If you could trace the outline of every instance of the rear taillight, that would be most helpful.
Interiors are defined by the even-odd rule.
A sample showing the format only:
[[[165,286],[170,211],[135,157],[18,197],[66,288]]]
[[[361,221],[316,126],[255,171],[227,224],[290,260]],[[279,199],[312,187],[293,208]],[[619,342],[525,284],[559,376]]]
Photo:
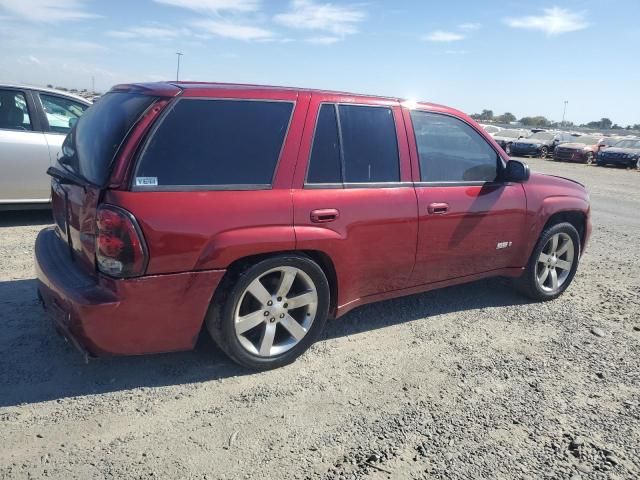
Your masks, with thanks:
[[[114,277],[133,277],[143,275],[145,271],[147,262],[147,251],[141,231],[134,216],[130,213],[118,207],[107,205],[98,207],[96,221],[96,259],[98,268],[101,272]]]

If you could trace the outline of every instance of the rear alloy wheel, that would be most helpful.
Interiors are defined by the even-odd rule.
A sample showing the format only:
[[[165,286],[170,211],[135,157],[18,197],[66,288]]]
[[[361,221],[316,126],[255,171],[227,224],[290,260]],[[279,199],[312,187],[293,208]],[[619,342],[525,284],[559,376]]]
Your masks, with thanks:
[[[548,154],[548,149],[546,146],[542,146],[544,147],[541,147],[540,156],[540,158],[544,159],[547,158]]]
[[[550,300],[556,298],[566,290],[572,281],[577,269],[580,252],[580,244],[579,235],[574,226],[569,223],[560,223],[547,228],[542,234],[533,252],[527,267],[518,282],[521,290],[528,296],[537,300]]]
[[[511,144],[509,143],[507,143],[505,147],[505,153],[509,156],[511,156]]]
[[[588,152],[586,155],[586,164],[589,165],[593,165],[595,160],[594,154],[592,152]]]
[[[275,368],[292,362],[310,346],[322,330],[326,321],[329,303],[329,285],[321,268],[309,258],[295,255],[283,255],[262,261],[242,272],[227,294],[217,295],[207,317],[207,327],[215,342],[234,361],[249,368],[261,370]],[[216,302],[224,302],[222,308],[216,308]]]

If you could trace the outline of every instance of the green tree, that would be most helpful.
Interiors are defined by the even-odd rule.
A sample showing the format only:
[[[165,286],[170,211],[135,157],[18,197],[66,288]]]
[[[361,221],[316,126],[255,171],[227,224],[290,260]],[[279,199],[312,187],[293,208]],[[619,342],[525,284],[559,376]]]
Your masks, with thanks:
[[[497,117],[496,120],[501,123],[510,123],[515,121],[518,119],[513,114],[509,112],[505,112],[504,114]]]
[[[543,116],[535,116],[533,117],[524,117],[520,119],[521,123],[526,126],[541,127],[546,127],[550,126],[551,122],[547,118]]]

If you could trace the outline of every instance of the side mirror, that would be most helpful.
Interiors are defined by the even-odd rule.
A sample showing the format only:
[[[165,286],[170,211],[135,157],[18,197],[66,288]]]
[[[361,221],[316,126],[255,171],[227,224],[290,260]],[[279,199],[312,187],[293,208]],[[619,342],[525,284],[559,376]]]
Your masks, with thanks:
[[[504,180],[512,182],[524,182],[528,180],[530,176],[530,171],[529,167],[526,163],[516,160],[509,160],[506,165],[504,172]]]

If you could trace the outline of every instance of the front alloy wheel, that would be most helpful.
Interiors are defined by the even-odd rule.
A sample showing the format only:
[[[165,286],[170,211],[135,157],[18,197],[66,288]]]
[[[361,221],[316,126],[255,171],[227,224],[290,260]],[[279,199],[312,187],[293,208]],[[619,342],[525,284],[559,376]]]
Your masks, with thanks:
[[[507,143],[505,147],[505,153],[509,156],[511,156],[511,144],[509,143]]]
[[[586,155],[586,164],[589,165],[593,165],[595,161],[595,158],[593,153],[592,152],[588,152]]]
[[[546,228],[542,233],[523,273],[516,281],[516,286],[526,295],[535,300],[543,301],[550,300],[558,297],[569,287],[576,273],[580,252],[580,236],[575,227],[570,223],[559,223]]]
[[[544,291],[552,294],[559,290],[567,279],[571,271],[575,255],[573,242],[569,235],[563,232],[552,235],[540,253],[538,257],[536,272],[536,279],[540,288]]]
[[[548,154],[548,149],[546,146],[542,146],[540,152],[540,158],[544,159],[547,158]]]

